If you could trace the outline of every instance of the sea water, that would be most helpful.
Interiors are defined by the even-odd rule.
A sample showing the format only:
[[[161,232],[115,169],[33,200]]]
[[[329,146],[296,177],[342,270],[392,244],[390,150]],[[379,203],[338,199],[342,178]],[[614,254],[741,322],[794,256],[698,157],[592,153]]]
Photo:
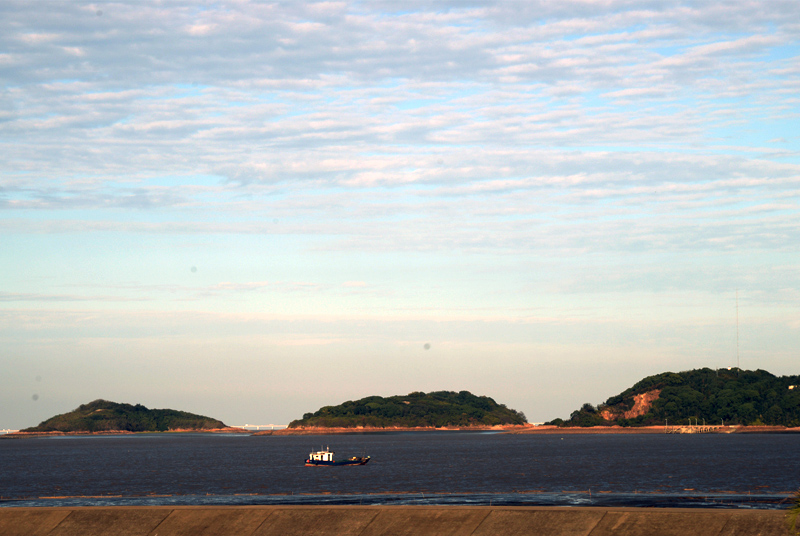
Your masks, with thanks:
[[[148,434],[105,436],[69,436],[0,440],[0,506],[27,506],[261,504],[430,504],[600,506],[644,506],[785,508],[800,485],[800,434],[667,434],[603,435],[599,434],[521,435],[490,433],[432,432],[331,435],[325,436],[269,436],[198,434]],[[337,459],[364,454],[372,457],[367,466],[305,467],[303,462],[310,451],[327,447],[336,452]]]

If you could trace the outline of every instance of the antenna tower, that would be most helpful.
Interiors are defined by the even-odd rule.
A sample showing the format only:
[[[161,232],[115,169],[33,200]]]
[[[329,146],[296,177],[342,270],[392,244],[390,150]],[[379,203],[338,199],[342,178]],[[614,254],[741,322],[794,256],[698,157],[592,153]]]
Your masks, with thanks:
[[[738,296],[738,288],[736,291],[736,338],[737,360],[737,377],[739,372],[740,366],[739,341],[739,319]]]

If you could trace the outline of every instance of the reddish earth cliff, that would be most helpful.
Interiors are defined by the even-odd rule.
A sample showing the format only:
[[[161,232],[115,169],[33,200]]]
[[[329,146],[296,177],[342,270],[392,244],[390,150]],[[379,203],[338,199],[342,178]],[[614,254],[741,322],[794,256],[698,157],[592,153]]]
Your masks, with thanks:
[[[616,411],[615,409],[609,408],[604,409],[600,412],[600,416],[607,421],[614,421],[622,418],[629,419],[638,417],[646,414],[652,406],[653,403],[659,398],[661,391],[660,389],[650,391],[634,395],[634,405],[630,410],[623,412]]]

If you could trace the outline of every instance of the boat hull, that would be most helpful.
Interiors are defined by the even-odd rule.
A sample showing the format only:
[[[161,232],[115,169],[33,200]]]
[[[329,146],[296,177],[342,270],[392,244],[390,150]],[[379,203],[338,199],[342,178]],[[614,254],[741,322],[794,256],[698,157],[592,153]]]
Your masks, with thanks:
[[[354,457],[347,460],[339,461],[308,460],[307,459],[304,466],[337,466],[360,465],[365,465],[370,460],[370,456],[364,457]]]

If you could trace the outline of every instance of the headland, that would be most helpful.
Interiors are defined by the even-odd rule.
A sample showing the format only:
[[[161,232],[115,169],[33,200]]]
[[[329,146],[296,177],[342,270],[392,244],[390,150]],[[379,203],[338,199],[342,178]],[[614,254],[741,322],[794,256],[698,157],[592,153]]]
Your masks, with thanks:
[[[15,434],[7,434],[15,436],[48,435],[118,434],[142,432],[208,432],[224,430],[231,431],[230,427],[220,420],[187,412],[170,409],[150,409],[140,404],[133,405],[99,399],[82,405],[70,412],[54,416],[36,426],[21,430]]]

